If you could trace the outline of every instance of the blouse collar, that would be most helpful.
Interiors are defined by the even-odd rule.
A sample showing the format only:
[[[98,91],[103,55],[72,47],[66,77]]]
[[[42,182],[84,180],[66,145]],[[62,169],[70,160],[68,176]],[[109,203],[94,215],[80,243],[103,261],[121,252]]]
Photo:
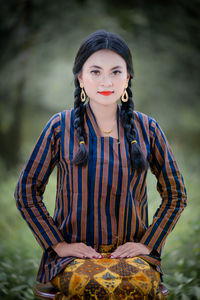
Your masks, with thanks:
[[[86,129],[87,134],[91,133],[92,135],[92,136],[96,137],[105,138],[109,138],[109,135],[108,137],[104,137],[102,136],[96,120],[95,116],[89,103],[89,101],[86,105],[86,122],[88,126],[89,130],[89,132]],[[113,139],[113,140],[120,141],[124,133],[124,128],[122,127],[120,115],[120,106],[118,103],[117,108],[117,121],[118,135],[118,139],[114,138]]]

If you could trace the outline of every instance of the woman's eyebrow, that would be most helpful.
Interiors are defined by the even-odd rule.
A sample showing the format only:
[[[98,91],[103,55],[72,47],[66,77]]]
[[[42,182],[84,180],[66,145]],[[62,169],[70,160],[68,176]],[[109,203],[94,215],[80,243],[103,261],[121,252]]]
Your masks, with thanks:
[[[92,68],[102,69],[100,66],[94,65],[89,67]],[[111,70],[118,69],[120,69],[118,68],[122,69],[122,66],[116,66],[112,68],[111,69]]]

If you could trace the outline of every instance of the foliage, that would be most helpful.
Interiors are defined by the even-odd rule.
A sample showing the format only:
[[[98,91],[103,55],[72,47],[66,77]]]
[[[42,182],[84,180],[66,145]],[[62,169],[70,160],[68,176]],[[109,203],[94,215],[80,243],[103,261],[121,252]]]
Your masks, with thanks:
[[[167,275],[164,276],[165,282],[170,292],[169,300],[175,299],[186,300],[196,300],[200,299],[200,222],[191,226],[191,234],[185,236],[180,238],[181,242],[179,249],[173,251],[167,255],[164,259],[164,265],[167,270]]]
[[[35,283],[35,272],[38,267],[38,260],[28,257],[26,253],[19,249],[14,253],[5,248],[1,246],[0,249],[0,299],[9,300],[21,300],[23,299],[30,300],[34,299],[33,292],[33,287]]]

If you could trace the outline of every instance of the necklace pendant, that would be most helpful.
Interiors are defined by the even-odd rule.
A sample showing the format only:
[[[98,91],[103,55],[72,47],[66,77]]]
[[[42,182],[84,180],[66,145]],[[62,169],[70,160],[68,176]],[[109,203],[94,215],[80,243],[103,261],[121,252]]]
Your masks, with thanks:
[[[112,130],[104,130],[103,132],[107,134],[111,133]]]

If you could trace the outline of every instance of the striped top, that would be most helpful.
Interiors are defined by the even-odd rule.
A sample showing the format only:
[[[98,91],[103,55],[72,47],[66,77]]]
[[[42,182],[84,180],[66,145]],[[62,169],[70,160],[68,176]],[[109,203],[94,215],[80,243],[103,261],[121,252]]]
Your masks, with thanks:
[[[186,193],[183,179],[164,134],[155,120],[139,112],[134,112],[137,135],[137,141],[150,164],[150,169],[157,178],[157,187],[162,199],[161,204],[155,213],[152,224],[148,225],[148,214],[146,180],[147,173],[146,171],[139,175],[132,171],[130,166],[129,147],[120,119],[120,108],[118,104],[117,113],[118,139],[110,137],[102,137],[90,105],[87,102],[84,123],[87,136],[86,146],[89,152],[89,163],[83,167],[70,164],[78,150],[79,145],[73,125],[74,117],[74,108],[54,115],[47,124],[40,136],[20,176],[15,192],[15,196],[18,208],[44,251],[36,280],[44,283],[48,282],[60,272],[74,257],[59,258],[51,247],[59,242],[64,241],[68,243],[83,242],[95,248],[103,244],[115,244],[119,245],[129,242],[140,242],[148,246],[153,250],[150,255],[142,256],[145,260],[154,265],[160,272],[160,255],[167,236],[173,228],[186,204]],[[57,189],[54,214],[53,219],[49,214],[43,202],[43,194],[51,172],[57,164]]]

